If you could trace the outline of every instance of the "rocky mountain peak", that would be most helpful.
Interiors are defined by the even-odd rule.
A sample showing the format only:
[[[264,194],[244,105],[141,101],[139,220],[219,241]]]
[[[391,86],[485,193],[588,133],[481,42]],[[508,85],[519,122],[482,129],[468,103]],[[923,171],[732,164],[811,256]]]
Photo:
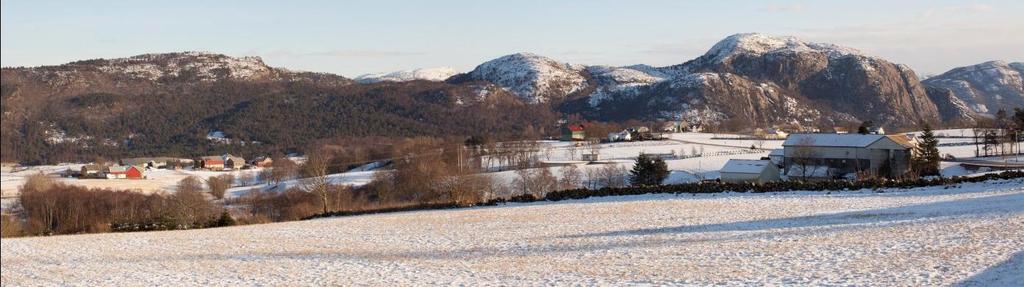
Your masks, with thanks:
[[[1005,108],[1024,105],[1024,81],[1022,77],[1024,63],[1009,63],[1002,61],[989,61],[983,63],[956,68],[922,82],[931,87],[950,90],[954,96],[961,100],[975,112],[981,114],[993,114],[1001,108]]]
[[[274,69],[266,65],[260,57],[232,57],[221,54],[202,52],[177,52],[169,53],[145,54],[124,58],[84,60],[55,67],[43,67],[47,68],[68,68],[86,70],[94,69],[99,72],[124,75],[131,78],[155,81],[164,78],[171,78],[186,77],[194,80],[207,81],[226,79],[247,80],[267,77],[273,75]]]
[[[529,102],[538,103],[547,102],[555,98],[562,97],[586,87],[586,78],[581,72],[585,70],[583,66],[567,64],[545,57],[530,53],[517,53],[500,57],[486,62],[478,66],[467,75],[472,79],[489,81],[498,85]]]
[[[827,43],[820,43],[806,42],[794,37],[786,36],[774,36],[757,33],[743,33],[729,36],[715,44],[704,56],[711,58],[713,62],[723,62],[737,55],[748,55],[756,57],[774,53],[820,52],[827,54],[831,59],[853,54],[858,55],[863,55],[863,53],[855,49]]]

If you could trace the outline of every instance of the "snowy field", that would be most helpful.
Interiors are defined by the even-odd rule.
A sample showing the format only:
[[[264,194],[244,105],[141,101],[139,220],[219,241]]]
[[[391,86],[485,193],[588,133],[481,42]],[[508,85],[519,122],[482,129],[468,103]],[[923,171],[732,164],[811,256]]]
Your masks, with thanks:
[[[781,148],[782,140],[750,140],[732,139],[743,136],[730,134],[690,133],[669,133],[669,140],[657,141],[605,143],[600,145],[600,154],[603,164],[578,165],[582,172],[593,171],[603,168],[605,164],[615,164],[627,169],[632,168],[633,159],[641,153],[674,154],[685,156],[700,153],[705,155],[700,157],[670,159],[666,160],[671,173],[665,183],[673,184],[698,181],[702,179],[714,179],[719,177],[718,171],[730,159],[759,159],[768,155],[766,150],[750,151],[750,146],[766,149]],[[90,187],[137,190],[143,192],[172,191],[176,183],[187,176],[193,175],[202,178],[230,173],[238,178],[243,173],[258,174],[258,170],[223,172],[192,170],[153,170],[148,173],[146,180],[130,180],[80,179],[60,178],[62,182]],[[5,168],[0,175],[0,190],[3,196],[3,208],[9,206],[27,177],[40,172],[53,175],[69,169],[80,169],[81,163],[46,166],[35,166],[13,171]],[[541,161],[552,162],[578,161],[581,154],[591,152],[583,148],[571,149],[572,142],[542,141],[543,151],[538,156]],[[358,169],[349,172],[331,175],[331,183],[358,186],[371,182],[374,170]],[[939,147],[941,155],[950,154],[959,158],[973,158],[976,148],[972,145]],[[500,184],[510,184],[518,176],[512,171],[501,171],[488,174]],[[954,163],[943,163],[943,176],[966,175],[968,171]],[[267,189],[267,185],[233,187],[226,195],[232,197],[243,195],[254,188]],[[936,135],[970,136],[971,130],[935,130]],[[940,143],[970,142],[972,139],[954,138],[940,138]],[[294,180],[284,182],[276,188],[282,190],[298,183]],[[557,176],[561,173],[559,168],[551,168],[552,173]],[[739,154],[715,155],[723,152],[743,152]],[[575,151],[575,155],[570,155],[571,151]]]
[[[2,285],[7,286],[41,285],[120,286],[177,285],[225,286],[230,285],[629,285],[815,285],[932,286],[958,284],[970,286],[1022,286],[1024,272],[1024,179],[878,193],[867,189],[827,194],[804,192],[772,194],[648,195],[436,211],[408,212],[200,230],[84,235],[7,239],[2,240]]]

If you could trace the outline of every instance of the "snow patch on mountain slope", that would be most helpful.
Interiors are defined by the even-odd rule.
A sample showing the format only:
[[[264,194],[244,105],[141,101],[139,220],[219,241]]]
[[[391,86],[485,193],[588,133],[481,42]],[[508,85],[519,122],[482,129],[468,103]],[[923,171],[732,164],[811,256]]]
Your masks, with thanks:
[[[712,61],[720,63],[737,55],[744,54],[758,56],[774,53],[799,52],[823,52],[829,55],[829,58],[836,58],[852,54],[857,55],[863,55],[863,53],[855,49],[827,43],[820,43],[806,42],[794,37],[784,36],[773,36],[755,33],[745,33],[732,35],[715,44],[705,55],[705,57],[711,57]]]
[[[640,89],[669,79],[672,75],[663,72],[653,67],[645,65],[636,65],[624,67],[600,66],[590,66],[586,68],[599,87],[588,97],[588,104],[592,107],[596,107],[603,102],[613,98],[627,97],[631,97],[640,93]]]
[[[694,88],[699,87],[703,85],[707,85],[710,81],[716,79],[721,76],[717,73],[710,73],[705,72],[701,73],[697,73],[689,74],[672,79],[669,83],[672,89],[689,88]]]
[[[529,102],[534,103],[548,102],[550,98],[564,96],[582,89],[586,86],[586,78],[580,73],[584,70],[583,66],[563,63],[531,53],[519,53],[501,57],[484,63],[476,67],[469,75],[472,79],[489,81],[498,85]]]
[[[399,82],[418,80],[437,81],[443,81],[458,73],[456,70],[450,67],[438,67],[434,68],[424,68],[409,70],[405,70],[387,73],[366,74],[356,77],[355,80],[361,83],[373,83],[386,81]]]

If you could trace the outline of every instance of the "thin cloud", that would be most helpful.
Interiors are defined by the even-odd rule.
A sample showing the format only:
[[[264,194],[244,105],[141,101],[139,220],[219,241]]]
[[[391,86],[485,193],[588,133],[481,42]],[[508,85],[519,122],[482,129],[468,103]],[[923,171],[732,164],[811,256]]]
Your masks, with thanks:
[[[761,7],[759,10],[763,12],[781,13],[786,12],[800,12],[804,10],[804,6],[801,4],[781,4],[779,5],[769,5]]]
[[[974,14],[994,11],[995,7],[989,4],[975,3],[976,4],[960,5],[954,5],[932,8],[925,10],[921,15],[921,17],[925,18],[944,17],[959,14]]]

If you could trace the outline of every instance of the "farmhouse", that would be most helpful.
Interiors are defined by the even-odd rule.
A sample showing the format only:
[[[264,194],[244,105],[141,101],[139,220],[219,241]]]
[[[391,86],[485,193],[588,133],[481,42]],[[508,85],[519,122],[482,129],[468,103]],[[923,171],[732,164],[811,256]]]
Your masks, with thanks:
[[[632,141],[632,133],[628,130],[624,130],[620,132],[613,132],[608,134],[608,141],[612,142],[627,141]]]
[[[780,180],[780,171],[778,167],[769,160],[756,160],[730,159],[720,171],[720,178],[722,182],[737,183],[741,183],[745,182],[754,183],[762,183]]]
[[[196,163],[196,167],[201,169],[214,170],[218,171],[228,169],[240,169],[246,166],[245,158],[229,154],[225,154],[221,156],[205,156],[200,158]]]
[[[783,163],[786,175],[792,178],[828,178],[851,177],[859,173],[866,172],[875,175],[894,177],[905,173],[911,168],[909,164],[913,148],[917,145],[904,135],[821,134],[791,134],[783,144]]]
[[[570,125],[563,127],[562,131],[561,140],[564,141],[581,141],[585,140],[586,135],[583,125],[575,124],[577,125]]]
[[[128,167],[124,166],[108,166],[105,173],[107,179],[126,179],[127,175]]]
[[[94,164],[89,164],[87,165],[83,165],[80,170],[79,176],[82,178],[105,178],[106,166],[102,165]]]
[[[754,135],[759,138],[768,139],[784,139],[789,135],[785,131],[775,128],[770,128],[766,129],[758,128],[754,130]]]
[[[263,156],[264,157],[259,157],[255,159],[250,163],[252,166],[264,168],[268,167],[272,167],[273,161],[271,157]]]
[[[224,169],[240,169],[244,167],[246,162],[245,162],[244,158],[238,156],[234,156],[230,154],[224,154],[223,159]]]

